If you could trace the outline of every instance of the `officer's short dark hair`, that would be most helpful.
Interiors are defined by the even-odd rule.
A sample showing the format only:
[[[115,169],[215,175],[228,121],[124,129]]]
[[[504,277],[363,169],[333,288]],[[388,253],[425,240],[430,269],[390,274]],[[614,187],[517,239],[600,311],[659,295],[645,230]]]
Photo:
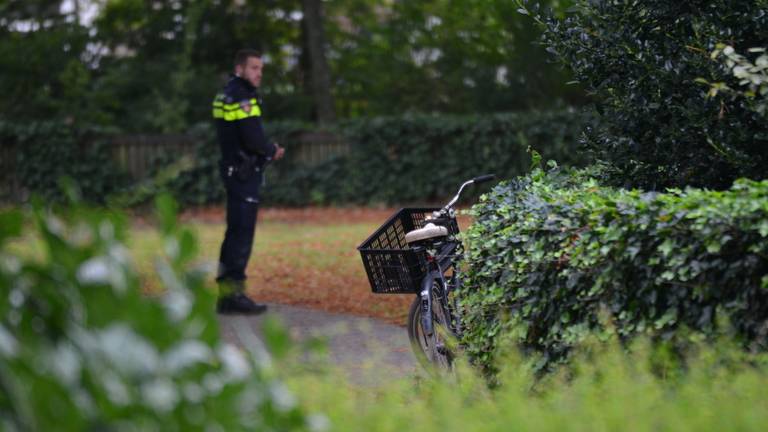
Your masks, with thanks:
[[[262,54],[260,50],[253,49],[247,48],[249,49],[242,49],[238,50],[235,56],[234,63],[235,66],[241,66],[246,64],[248,59],[252,57],[261,58]]]

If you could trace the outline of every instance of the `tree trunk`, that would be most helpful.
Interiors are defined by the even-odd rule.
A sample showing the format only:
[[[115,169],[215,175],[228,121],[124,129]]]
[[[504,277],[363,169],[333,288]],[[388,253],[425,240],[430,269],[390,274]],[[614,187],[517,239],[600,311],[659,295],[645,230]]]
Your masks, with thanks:
[[[315,113],[317,121],[322,124],[327,124],[335,121],[335,114],[334,103],[331,93],[330,73],[325,53],[325,37],[323,28],[322,5],[322,0],[302,0],[302,4],[304,24],[302,27],[305,32],[304,36],[305,46],[309,53],[309,71],[311,78],[312,94],[315,106]]]

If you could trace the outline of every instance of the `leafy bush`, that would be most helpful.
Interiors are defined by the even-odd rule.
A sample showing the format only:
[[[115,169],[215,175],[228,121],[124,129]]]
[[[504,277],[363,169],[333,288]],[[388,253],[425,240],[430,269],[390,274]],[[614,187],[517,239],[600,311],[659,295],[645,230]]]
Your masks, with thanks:
[[[141,294],[138,277],[129,260],[125,245],[125,221],[121,216],[78,207],[56,213],[37,206],[33,221],[44,248],[38,258],[12,255],[6,247],[8,237],[19,235],[23,222],[20,212],[0,213],[0,370],[0,430],[307,430],[308,420],[279,380],[275,379],[267,357],[259,358],[222,342],[214,312],[214,294],[204,285],[208,273],[192,266],[197,245],[190,231],[176,227],[173,203],[165,197],[158,200],[159,218],[164,240],[164,258],[157,260],[157,270],[166,290],[161,298],[149,298]]]
[[[723,62],[733,76],[739,80],[737,89],[732,88],[723,82],[711,83],[702,78],[696,80],[710,86],[709,97],[716,97],[720,92],[735,98],[745,98],[751,109],[768,118],[768,55],[766,48],[758,47],[749,48],[748,53],[754,55],[758,55],[753,63],[747,56],[738,54],[732,46],[718,44],[716,48],[711,55],[712,59],[717,59]]]
[[[190,138],[196,142],[193,154],[180,158],[178,154],[166,153],[152,161],[152,167],[150,177],[142,182],[127,189],[125,196],[133,198],[134,202],[126,201],[127,206],[132,206],[147,200],[161,192],[169,192],[181,205],[199,205],[224,202],[225,196],[225,190],[220,179],[219,160],[219,150],[214,128],[208,123],[203,123],[189,129],[187,133]]]
[[[740,81],[723,62],[711,60],[710,53],[722,42],[742,51],[764,45],[768,37],[767,0],[733,1],[728,0],[671,2],[663,0],[625,1],[602,1],[578,0],[571,15],[564,19],[536,16],[547,27],[543,39],[549,50],[574,72],[575,78],[598,97],[597,107],[604,125],[588,135],[587,142],[599,158],[609,164],[608,176],[615,184],[660,190],[666,187],[701,186],[725,189],[737,178],[766,179],[768,156],[768,124],[747,99],[720,95],[715,98],[706,98],[707,87],[696,81],[721,82],[735,89]]]
[[[730,190],[719,192],[698,189],[672,190],[665,194],[600,187],[588,171],[551,170],[546,173],[538,169],[531,175],[499,185],[471,210],[477,221],[466,233],[469,244],[467,256],[468,269],[463,300],[468,309],[466,342],[470,356],[492,370],[495,350],[505,338],[532,352],[541,353],[541,366],[560,360],[592,331],[606,331],[600,316],[605,314],[621,338],[627,340],[637,334],[649,333],[661,341],[684,341],[689,333],[709,337],[721,331],[731,333],[750,350],[768,349],[768,181],[738,180]]]
[[[100,140],[108,131],[97,128],[75,128],[62,121],[43,121],[24,124],[0,122],[0,146],[16,146],[16,160],[14,165],[19,182],[32,193],[38,194],[48,200],[63,201],[61,190],[58,185],[62,177],[75,178],[83,195],[93,202],[104,202],[107,196],[127,183],[127,176],[116,168],[107,149]]]
[[[194,154],[191,159],[191,165],[171,174],[175,177],[166,181],[161,181],[170,166],[172,167],[179,162],[178,155],[168,154],[153,162],[154,166],[149,196],[160,191],[169,191],[182,205],[201,205],[215,203],[222,203],[225,199],[225,190],[221,180],[219,167],[220,151],[214,128],[209,123],[198,125],[190,131],[190,136],[197,141]],[[311,177],[317,172],[321,172],[320,167],[305,167],[300,164],[291,163],[289,158],[268,166],[266,176],[269,186],[264,189],[268,192],[274,188],[278,190],[271,194],[277,198],[275,204],[304,205],[311,203],[305,194],[312,186],[302,179],[307,176]],[[284,146],[290,146],[297,132],[308,129],[307,125],[296,122],[275,122],[267,126],[268,137]],[[280,178],[279,182],[271,180],[276,176]]]
[[[527,147],[534,146],[548,158],[556,158],[566,164],[578,165],[587,161],[584,155],[573,147],[590,118],[588,114],[566,110],[548,112],[501,114],[479,117],[414,115],[348,121],[332,131],[351,144],[351,151],[318,164],[309,164],[291,160],[290,156],[267,167],[263,201],[268,205],[388,204],[416,201],[441,200],[453,193],[458,182],[482,173],[493,172],[507,178],[522,174],[528,167]],[[219,151],[213,128],[207,123],[187,131],[197,143],[195,153],[182,162],[178,154],[168,153],[153,161],[150,178],[131,183],[116,169],[104,147],[85,146],[79,135],[57,123],[31,124],[29,130],[0,125],[1,143],[20,143],[19,166],[22,183],[34,192],[50,198],[60,195],[58,180],[64,174],[76,180],[87,200],[129,206],[145,203],[162,191],[168,191],[183,205],[223,203],[224,189],[219,177]],[[286,147],[290,155],[301,133],[313,130],[311,126],[290,122],[267,123],[268,136]]]
[[[545,157],[556,158],[569,165],[584,164],[586,158],[573,147],[589,118],[587,114],[570,111],[499,114],[480,117],[413,115],[398,117],[384,117],[351,121],[341,126],[338,131],[351,145],[350,153],[315,167],[275,164],[272,184],[267,189],[265,201],[269,203],[283,203],[291,205],[353,203],[358,204],[419,202],[441,200],[453,194],[457,185],[463,180],[485,173],[494,172],[501,177],[520,175],[528,169],[530,157],[525,153],[530,145],[541,150]]]

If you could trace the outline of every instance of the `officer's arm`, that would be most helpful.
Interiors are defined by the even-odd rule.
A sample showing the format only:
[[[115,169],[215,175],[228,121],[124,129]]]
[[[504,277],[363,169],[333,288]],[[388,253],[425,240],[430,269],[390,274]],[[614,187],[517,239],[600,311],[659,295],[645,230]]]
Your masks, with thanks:
[[[260,117],[256,116],[246,118],[237,121],[240,138],[245,150],[252,154],[257,154],[270,159],[274,157],[276,151],[276,147],[268,141],[264,132]]]

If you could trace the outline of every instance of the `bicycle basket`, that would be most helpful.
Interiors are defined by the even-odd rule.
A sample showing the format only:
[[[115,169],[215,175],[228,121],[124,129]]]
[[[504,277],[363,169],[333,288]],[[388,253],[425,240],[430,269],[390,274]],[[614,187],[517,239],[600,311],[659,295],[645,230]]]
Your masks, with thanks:
[[[420,283],[427,271],[420,256],[405,243],[405,234],[415,229],[422,228],[426,219],[431,213],[440,208],[403,208],[392,216],[357,248],[360,252],[364,267],[373,293],[418,293],[420,289]],[[458,233],[458,226],[454,223],[448,230],[453,234]]]

